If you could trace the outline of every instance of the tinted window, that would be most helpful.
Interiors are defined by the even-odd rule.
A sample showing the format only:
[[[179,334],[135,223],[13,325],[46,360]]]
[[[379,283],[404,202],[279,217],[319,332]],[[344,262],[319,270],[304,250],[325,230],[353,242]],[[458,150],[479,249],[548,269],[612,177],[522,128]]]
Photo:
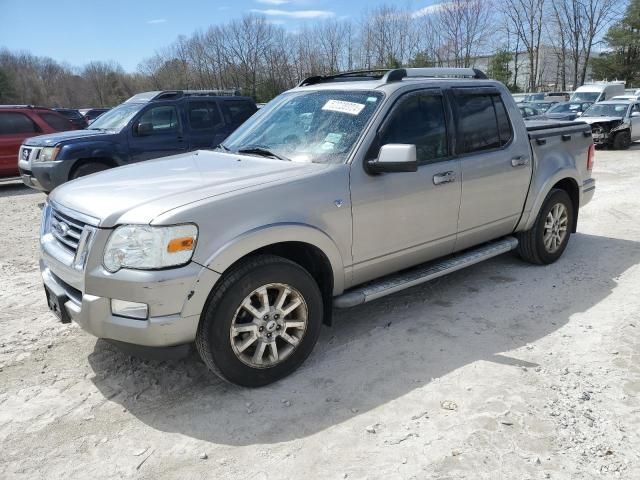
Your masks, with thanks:
[[[89,120],[93,120],[97,118],[101,115],[107,111],[108,110],[90,110],[90,111],[86,113],[85,117]]]
[[[249,101],[243,101],[235,100],[233,101],[225,101],[225,104],[229,110],[231,115],[231,119],[233,123],[242,123],[252,115],[257,110]]]
[[[503,102],[500,96],[496,95],[492,97],[497,118],[498,128],[501,146],[509,143],[512,137],[512,129],[510,121]]]
[[[84,117],[76,110],[56,110],[58,113],[70,119],[81,119]]]
[[[502,145],[498,127],[498,123],[492,99],[492,95],[455,92],[454,99],[456,111],[458,133],[457,137],[459,154],[498,148]],[[527,106],[523,109],[529,110]]]
[[[191,102],[188,107],[189,121],[191,128],[199,130],[202,129],[212,129],[222,123],[220,115],[216,104],[212,102]]]
[[[421,92],[406,95],[394,109],[391,117],[382,130],[380,140],[380,146],[393,143],[416,145],[417,158],[419,162],[427,162],[448,156],[446,125],[442,100],[442,96]]]
[[[49,126],[55,130],[60,131],[64,131],[72,129],[72,125],[70,124],[69,120],[59,115],[52,113],[42,112],[38,114]]]
[[[141,117],[138,122],[140,124],[146,123],[151,124],[154,135],[155,134],[167,133],[177,131],[178,127],[178,117],[176,108],[172,106],[157,106],[146,111]]]
[[[34,122],[27,116],[21,113],[15,112],[0,112],[0,134],[40,133],[40,130]]]

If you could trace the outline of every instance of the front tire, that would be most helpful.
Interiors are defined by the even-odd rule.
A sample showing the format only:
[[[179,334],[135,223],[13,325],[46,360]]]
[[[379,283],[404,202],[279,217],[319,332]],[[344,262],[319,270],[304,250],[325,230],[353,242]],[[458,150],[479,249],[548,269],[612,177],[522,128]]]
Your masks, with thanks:
[[[80,164],[75,168],[70,176],[70,180],[74,180],[78,178],[102,171],[106,170],[110,168],[110,166],[104,163],[95,161],[88,161]]]
[[[243,261],[226,274],[212,292],[203,312],[196,337],[196,346],[202,359],[209,369],[226,381],[248,387],[257,387],[267,385],[288,375],[298,368],[310,354],[318,339],[323,317],[323,304],[320,289],[311,275],[299,265],[284,258],[271,255],[260,255]]]
[[[623,150],[629,148],[631,144],[631,139],[630,132],[626,131],[622,131],[617,133],[614,138],[612,144],[612,148],[616,150]]]
[[[533,226],[530,230],[518,234],[518,252],[521,258],[531,263],[543,265],[552,263],[558,260],[566,248],[574,222],[574,210],[572,201],[566,191],[559,189],[551,189],[539,213]]]

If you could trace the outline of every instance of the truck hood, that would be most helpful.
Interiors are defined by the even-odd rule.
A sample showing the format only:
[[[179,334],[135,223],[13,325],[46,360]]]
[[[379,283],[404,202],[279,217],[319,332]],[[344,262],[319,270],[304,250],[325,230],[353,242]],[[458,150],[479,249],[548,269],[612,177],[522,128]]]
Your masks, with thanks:
[[[79,140],[91,138],[93,140],[98,136],[104,136],[113,135],[113,132],[108,132],[96,130],[88,130],[73,130],[37,136],[26,139],[23,143],[24,145],[42,147],[49,146],[53,146],[62,142],[73,140]]]
[[[591,125],[591,124],[596,123],[603,123],[615,121],[622,121],[624,117],[611,117],[605,116],[591,117],[581,116],[579,121],[583,121]]]
[[[111,227],[123,223],[149,223],[160,214],[189,203],[241,190],[298,177],[305,174],[325,169],[326,165],[307,163],[297,163],[259,157],[201,150],[112,169],[69,182],[55,189],[49,196],[51,202],[94,218],[101,227]]]

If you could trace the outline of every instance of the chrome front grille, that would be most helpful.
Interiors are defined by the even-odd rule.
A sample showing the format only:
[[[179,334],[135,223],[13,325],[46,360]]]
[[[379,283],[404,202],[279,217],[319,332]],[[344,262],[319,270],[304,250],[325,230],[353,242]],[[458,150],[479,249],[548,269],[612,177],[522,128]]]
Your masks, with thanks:
[[[75,255],[78,250],[79,245],[81,241],[83,232],[87,224],[64,214],[52,207],[51,213],[50,231],[53,236],[61,245],[64,248],[74,255]]]

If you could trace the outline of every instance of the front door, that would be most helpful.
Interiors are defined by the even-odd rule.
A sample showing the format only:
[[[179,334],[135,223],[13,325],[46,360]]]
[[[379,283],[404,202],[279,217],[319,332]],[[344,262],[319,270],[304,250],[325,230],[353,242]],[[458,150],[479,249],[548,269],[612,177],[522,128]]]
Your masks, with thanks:
[[[523,210],[532,174],[532,161],[526,128],[519,121],[519,128],[515,129],[511,123],[499,91],[493,88],[453,88],[450,97],[456,120],[456,152],[461,161],[462,179],[462,193],[456,251],[511,233],[514,229]],[[517,115],[517,110],[513,109],[511,115]]]
[[[357,284],[452,252],[455,242],[461,193],[460,164],[458,160],[450,158],[450,149],[447,133],[447,125],[442,94],[438,89],[425,89],[406,93],[398,99],[379,131],[366,159],[376,158],[380,147],[386,144],[415,144],[419,166],[417,172],[403,173],[368,174],[363,165],[354,163],[351,168],[351,188],[353,223],[353,258],[352,283]]]
[[[187,151],[189,147],[188,139],[184,137],[183,128],[176,105],[156,105],[148,108],[134,121],[130,131],[129,142],[130,160],[134,162],[167,156]]]

